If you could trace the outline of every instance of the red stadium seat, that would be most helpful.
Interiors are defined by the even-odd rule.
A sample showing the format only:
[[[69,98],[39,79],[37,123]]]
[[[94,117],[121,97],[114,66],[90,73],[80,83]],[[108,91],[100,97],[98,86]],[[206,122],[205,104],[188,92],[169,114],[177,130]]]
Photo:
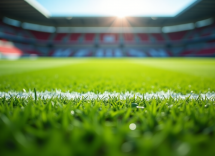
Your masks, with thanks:
[[[207,49],[202,49],[198,52],[195,54],[198,56],[212,56],[210,55],[215,56],[215,48],[205,48]]]
[[[42,55],[39,51],[32,49],[26,49],[22,51],[26,54],[34,54],[35,55],[42,56]]]
[[[44,32],[35,31],[31,30],[30,32],[37,40],[46,41],[49,39],[50,35],[50,33]]]
[[[19,49],[15,47],[10,47],[0,46],[0,53],[4,54],[5,55],[9,55],[7,54],[14,55],[18,55],[19,56],[23,55],[23,52]]]
[[[165,40],[162,34],[158,33],[151,33],[151,36],[157,41],[165,41]]]
[[[73,33],[70,35],[69,42],[78,42],[78,40],[81,35],[80,33]]]
[[[66,37],[67,33],[57,33],[53,40],[56,42],[62,42],[65,37]]]
[[[149,38],[148,34],[144,33],[137,34],[138,38],[139,36],[140,41],[145,42],[149,42]]]
[[[178,41],[183,40],[185,36],[188,32],[189,31],[182,31],[178,32],[168,33],[169,39],[173,41]]]
[[[124,33],[123,36],[125,42],[134,42],[134,34],[130,33]]]
[[[86,34],[85,34],[84,38],[85,36],[84,41],[84,42],[91,43],[93,43],[95,38],[95,34],[93,33],[88,33]]]
[[[195,55],[196,51],[197,50],[192,49],[194,50],[185,50],[178,56],[191,56]]]

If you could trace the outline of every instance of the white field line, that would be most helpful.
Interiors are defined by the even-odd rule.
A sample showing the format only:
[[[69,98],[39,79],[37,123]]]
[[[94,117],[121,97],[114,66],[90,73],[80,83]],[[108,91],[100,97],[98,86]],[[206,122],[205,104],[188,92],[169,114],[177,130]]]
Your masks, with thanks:
[[[158,98],[163,99],[172,97],[174,99],[185,99],[189,97],[191,99],[196,99],[200,97],[201,99],[205,99],[205,98],[213,100],[215,100],[215,94],[213,91],[212,93],[210,92],[202,94],[196,94],[192,93],[183,95],[184,94],[179,93],[175,93],[171,91],[163,92],[164,91],[153,93],[144,93],[146,94],[127,92],[123,93],[111,92],[113,93],[108,92],[100,93],[86,92],[88,93],[68,92],[63,92],[59,91],[51,92],[46,91],[44,92],[37,92],[37,97],[44,98],[44,99],[57,98],[63,97],[64,98],[71,99],[75,99],[82,98],[90,100],[91,99],[107,99],[115,97],[122,99],[131,98],[139,98],[149,100],[153,98]],[[35,94],[35,93],[31,91],[29,92],[16,92],[12,91],[10,92],[0,92],[0,98],[4,97],[7,99],[11,98],[11,96],[13,97],[22,98],[26,98],[30,97],[34,98]]]

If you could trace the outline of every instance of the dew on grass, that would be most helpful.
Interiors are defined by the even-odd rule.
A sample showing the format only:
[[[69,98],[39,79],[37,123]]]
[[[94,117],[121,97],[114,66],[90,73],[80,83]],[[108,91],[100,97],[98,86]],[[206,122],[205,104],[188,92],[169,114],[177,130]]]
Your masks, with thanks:
[[[135,130],[136,128],[136,124],[135,123],[131,123],[129,126],[130,130]]]
[[[132,151],[133,148],[131,143],[130,142],[126,142],[122,144],[121,149],[122,151],[126,153]]]
[[[161,116],[165,116],[167,114],[165,112],[161,112]]]
[[[170,105],[169,107],[168,105],[168,108],[172,108],[173,106],[174,105]]]
[[[71,114],[72,115],[76,114],[75,113],[72,109]]]
[[[143,109],[145,108],[142,106],[136,106],[136,108]]]
[[[183,156],[187,155],[190,149],[189,145],[187,143],[183,143],[180,145],[179,146],[177,149],[178,154],[182,156]]]

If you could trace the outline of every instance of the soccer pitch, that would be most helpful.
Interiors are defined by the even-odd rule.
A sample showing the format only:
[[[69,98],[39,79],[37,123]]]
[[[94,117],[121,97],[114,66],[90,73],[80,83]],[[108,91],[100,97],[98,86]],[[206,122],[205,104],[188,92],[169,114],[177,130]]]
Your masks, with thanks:
[[[129,59],[124,58],[120,59],[98,59],[42,58],[34,60],[24,59],[13,61],[0,60],[0,147],[1,155],[39,155],[58,155],[62,156],[73,155],[111,155],[115,156],[124,155],[160,155],[164,156],[207,155],[215,155],[215,68],[215,59],[192,58],[136,59],[137,58]]]

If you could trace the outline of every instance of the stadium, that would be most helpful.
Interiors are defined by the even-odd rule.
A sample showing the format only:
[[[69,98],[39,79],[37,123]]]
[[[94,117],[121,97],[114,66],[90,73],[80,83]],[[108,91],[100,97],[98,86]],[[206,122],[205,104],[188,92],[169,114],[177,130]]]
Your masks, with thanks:
[[[0,0],[0,7],[0,153],[5,156],[18,155],[54,155],[58,156],[81,155],[111,155],[118,156],[123,155],[198,156],[202,155],[211,156],[215,155],[215,17],[215,0],[209,0],[116,0],[27,0]]]

